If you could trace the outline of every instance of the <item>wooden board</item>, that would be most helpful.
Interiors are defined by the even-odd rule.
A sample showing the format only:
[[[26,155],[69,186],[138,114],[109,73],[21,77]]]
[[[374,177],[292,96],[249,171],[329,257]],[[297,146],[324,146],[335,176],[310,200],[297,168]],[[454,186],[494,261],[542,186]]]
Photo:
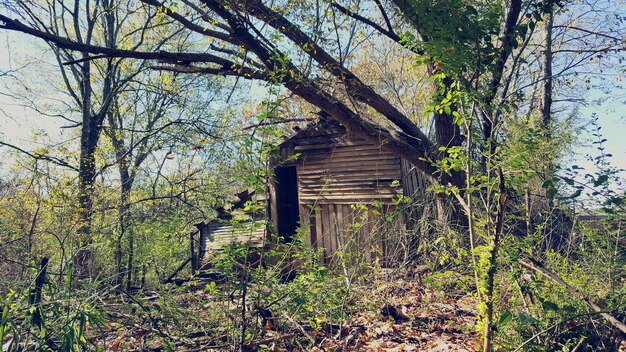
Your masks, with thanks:
[[[310,203],[317,200],[322,204],[345,204],[363,202],[380,201],[388,204],[402,192],[398,187],[402,176],[400,158],[396,157],[389,153],[382,151],[378,145],[362,144],[346,146],[342,144],[334,147],[332,153],[315,150],[303,151],[302,160],[298,163],[299,200],[303,203]]]
[[[308,245],[312,245],[311,232],[310,234],[311,222],[311,215],[309,207],[304,204],[301,203],[299,206],[300,221],[300,225],[301,231],[307,231],[309,232],[304,234],[305,238],[305,242],[306,241]]]
[[[324,248],[324,260],[327,265],[337,265],[338,252],[352,254],[344,257],[350,260],[363,261],[370,263],[377,261],[383,266],[387,261],[385,257],[389,257],[394,260],[403,257],[405,245],[396,243],[396,237],[405,233],[404,214],[398,213],[390,223],[385,218],[387,213],[395,213],[395,205],[383,205],[379,209],[370,205],[362,206],[346,203],[337,203],[333,204],[317,204],[307,225],[311,228],[308,240],[309,243],[315,243],[318,248]]]
[[[204,254],[204,259],[208,259],[212,252],[223,248],[228,245],[239,244],[243,244],[258,248],[263,247],[266,241],[266,228],[267,224],[265,220],[249,221],[233,225],[229,223],[218,223],[208,225],[202,229],[200,245],[201,246],[200,253]]]

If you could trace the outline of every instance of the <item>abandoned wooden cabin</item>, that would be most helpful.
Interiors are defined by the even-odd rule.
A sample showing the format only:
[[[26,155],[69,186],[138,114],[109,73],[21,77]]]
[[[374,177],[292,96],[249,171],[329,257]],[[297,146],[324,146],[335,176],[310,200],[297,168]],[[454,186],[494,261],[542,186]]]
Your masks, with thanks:
[[[330,262],[339,254],[352,253],[369,262],[380,259],[382,264],[398,263],[404,260],[411,245],[407,232],[421,216],[421,208],[406,200],[424,196],[425,182],[418,171],[400,157],[383,149],[382,142],[374,144],[352,134],[339,124],[324,119],[320,119],[299,131],[279,145],[278,154],[273,161],[274,176],[268,186],[268,214],[274,233],[279,235],[282,241],[290,242],[300,227],[305,240],[314,248],[323,249],[325,261]],[[211,251],[226,243],[249,243],[255,246],[272,243],[265,225],[266,219],[256,217],[235,226],[228,222],[216,221],[201,226],[200,258],[208,257]]]
[[[426,187],[420,173],[399,156],[384,150],[382,142],[374,144],[352,134],[339,124],[321,118],[279,145],[278,155],[274,163],[274,177],[269,186],[269,212],[271,221],[278,234],[286,240],[290,240],[298,228],[302,228],[306,241],[315,248],[323,248],[327,261],[339,253],[357,253],[369,262],[379,257],[386,262],[397,261],[406,254],[407,238],[398,238],[421,217],[421,209],[407,200],[422,196]]]

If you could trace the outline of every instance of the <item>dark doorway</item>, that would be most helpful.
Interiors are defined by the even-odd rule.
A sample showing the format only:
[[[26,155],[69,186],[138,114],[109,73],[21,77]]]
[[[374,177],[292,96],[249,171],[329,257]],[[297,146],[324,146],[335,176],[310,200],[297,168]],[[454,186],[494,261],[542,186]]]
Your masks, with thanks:
[[[284,240],[288,242],[292,240],[298,226],[299,216],[298,191],[297,184],[297,177],[296,166],[286,166],[275,169],[277,197],[278,229],[278,234],[284,238]]]

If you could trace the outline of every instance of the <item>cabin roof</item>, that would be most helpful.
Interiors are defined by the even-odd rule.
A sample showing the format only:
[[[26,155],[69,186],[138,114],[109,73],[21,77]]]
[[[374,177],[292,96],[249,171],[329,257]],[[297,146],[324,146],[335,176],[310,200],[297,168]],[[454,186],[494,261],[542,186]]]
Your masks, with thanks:
[[[312,121],[302,128],[299,128],[292,136],[285,136],[284,141],[278,145],[281,146],[296,144],[300,141],[323,136],[328,138],[329,135],[341,135],[345,134],[347,130],[342,126],[340,124],[322,117],[320,117]]]

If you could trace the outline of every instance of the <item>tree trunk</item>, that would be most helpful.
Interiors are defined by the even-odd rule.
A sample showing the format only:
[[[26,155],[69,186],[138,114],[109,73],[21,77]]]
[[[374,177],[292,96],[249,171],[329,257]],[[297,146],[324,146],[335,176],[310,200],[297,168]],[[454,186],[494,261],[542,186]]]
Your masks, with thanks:
[[[130,231],[128,238],[128,247],[129,245],[128,252],[127,270],[126,283],[126,290],[130,292],[132,285],[132,279],[134,256],[134,236],[132,235],[132,231]]]
[[[550,137],[551,133],[551,124],[552,88],[553,79],[552,68],[553,55],[552,50],[552,33],[554,17],[553,12],[546,13],[547,18],[545,22],[546,39],[544,56],[543,81],[543,94],[541,108],[541,122],[542,128],[546,129],[547,136]]]
[[[103,68],[104,76],[102,87],[101,106],[98,112],[94,111],[92,99],[94,93],[92,85],[91,61],[87,60],[79,64],[81,68],[81,74],[76,78],[81,88],[81,99],[82,125],[80,143],[81,151],[79,169],[79,200],[80,210],[79,217],[80,225],[77,233],[79,249],[76,255],[76,269],[79,276],[91,276],[93,269],[93,254],[89,247],[91,243],[94,206],[94,196],[96,177],[96,166],[95,155],[103,125],[103,121],[109,109],[112,100],[114,71],[111,59],[107,59],[107,66]],[[105,22],[105,35],[106,47],[115,48],[115,14],[111,2],[104,2],[103,6]],[[90,17],[87,13],[89,27],[85,36],[88,43],[91,39],[92,31],[96,23],[96,19]],[[75,17],[75,27],[80,27],[79,18]],[[88,52],[82,52],[83,59],[89,58]]]
[[[543,75],[543,93],[541,103],[541,116],[540,127],[544,130],[545,136],[548,142],[552,139],[552,127],[553,123],[551,113],[551,109],[553,101],[552,97],[553,89],[553,78],[552,67],[553,61],[552,40],[552,36],[554,17],[554,13],[550,12],[546,14],[545,25],[546,38],[545,43]],[[554,159],[549,157],[546,161],[544,178],[549,179],[554,176]],[[546,193],[547,206],[550,210],[554,205],[554,199],[550,196],[542,188],[542,192]]]
[[[32,313],[31,325],[41,328],[43,325],[43,315],[41,307],[43,285],[46,283],[46,275],[48,263],[48,257],[43,257],[40,263],[40,269],[36,277],[35,282],[35,286],[32,290],[29,297],[29,302],[34,308]]]
[[[120,204],[118,208],[118,219],[120,232],[117,239],[117,243],[118,253],[116,254],[117,270],[119,278],[123,277],[124,269],[122,262],[123,255],[122,248],[122,242],[125,236],[128,236],[128,253],[126,286],[128,287],[132,279],[132,262],[134,248],[133,235],[132,231],[129,231],[130,227],[130,209],[131,207],[129,203],[132,184],[128,171],[128,168],[123,165],[119,165],[121,180]]]
[[[90,249],[92,228],[94,195],[96,175],[95,152],[100,132],[99,125],[101,125],[94,120],[98,120],[91,114],[91,99],[93,93],[91,83],[91,63],[87,61],[81,64],[81,92],[82,99],[81,103],[82,121],[80,144],[79,178],[78,199],[80,208],[79,213],[79,226],[77,232],[77,237],[78,249],[75,260],[77,276],[89,276],[91,269],[93,257]],[[87,53],[83,53],[83,58],[89,57]]]
[[[504,177],[501,169],[498,169],[499,181],[499,197],[497,207],[496,223],[494,229],[491,247],[489,254],[489,261],[487,273],[484,301],[485,305],[485,325],[483,337],[483,352],[491,352],[494,328],[494,306],[495,278],[498,267],[497,261],[504,223],[504,216],[506,200],[506,191]]]
[[[128,153],[123,139],[119,138],[116,134],[120,127],[114,113],[108,113],[108,120],[111,130],[106,132],[110,139],[114,149],[121,183],[118,211],[118,219],[119,233],[116,239],[116,244],[115,258],[117,273],[117,283],[121,285],[123,277],[126,276],[126,288],[130,287],[132,279],[132,267],[134,252],[134,240],[132,232],[130,229],[130,197],[132,188],[134,181],[134,174],[130,172],[130,166]],[[128,253],[126,268],[124,268],[123,259],[124,255],[123,250],[123,242],[125,237],[128,237]]]

